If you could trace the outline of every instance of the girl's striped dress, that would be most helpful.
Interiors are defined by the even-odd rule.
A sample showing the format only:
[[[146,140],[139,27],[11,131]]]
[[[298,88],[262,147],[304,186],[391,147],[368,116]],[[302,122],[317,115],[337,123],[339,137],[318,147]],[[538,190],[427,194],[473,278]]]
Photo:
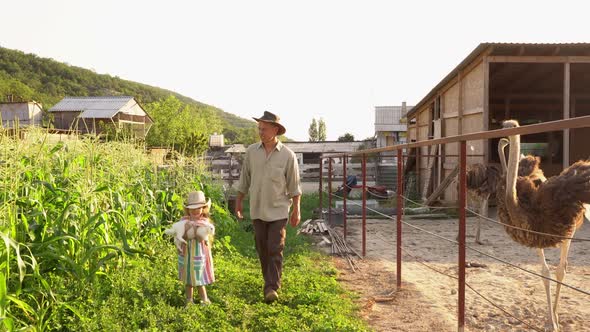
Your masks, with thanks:
[[[185,285],[196,286],[202,286],[210,284],[215,281],[213,262],[211,252],[209,246],[203,241],[199,242],[196,240],[188,240],[187,243],[182,245],[182,254],[178,256],[178,264],[179,280],[183,282]]]

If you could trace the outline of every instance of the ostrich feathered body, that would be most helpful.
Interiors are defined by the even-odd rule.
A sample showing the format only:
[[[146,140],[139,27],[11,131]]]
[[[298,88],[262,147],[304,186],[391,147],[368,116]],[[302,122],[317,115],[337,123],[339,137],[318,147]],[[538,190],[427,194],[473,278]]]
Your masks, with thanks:
[[[582,225],[585,210],[583,204],[590,203],[590,161],[579,161],[564,170],[558,175],[545,180],[545,176],[539,166],[539,159],[531,156],[523,158],[519,163],[518,177],[516,181],[515,205],[510,202],[510,196],[506,194],[506,181],[499,181],[497,188],[498,217],[502,223],[528,230],[560,236],[556,237],[531,233],[509,227],[504,228],[513,240],[525,246],[535,248],[545,248],[558,246],[564,241],[563,237],[571,237],[575,230]]]

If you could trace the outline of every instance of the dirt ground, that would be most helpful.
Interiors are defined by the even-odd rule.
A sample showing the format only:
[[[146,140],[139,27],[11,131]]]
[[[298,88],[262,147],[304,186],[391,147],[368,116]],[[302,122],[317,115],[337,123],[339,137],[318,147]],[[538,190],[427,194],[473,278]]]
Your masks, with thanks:
[[[348,289],[358,294],[363,316],[376,331],[457,331],[457,281],[425,267],[407,254],[403,254],[402,277],[402,290],[396,293],[395,234],[395,224],[392,220],[368,219],[367,224],[367,257],[358,261],[361,271],[353,272],[346,261],[338,257],[333,258],[340,272],[339,281]],[[536,328],[543,331],[546,314],[546,298],[543,284],[540,278],[486,257],[467,248],[467,261],[486,265],[484,267],[467,269],[467,281],[472,287],[508,312]],[[511,240],[500,225],[482,222],[482,246],[474,243],[475,218],[467,218],[468,245],[536,272],[540,272],[540,263],[535,250],[520,246]],[[402,245],[413,255],[440,271],[453,275],[457,274],[457,246],[404,225]],[[466,289],[466,331],[528,331],[533,330],[494,307],[471,290]],[[562,331],[590,331],[590,296],[562,287],[558,311]],[[563,282],[590,292],[590,242],[573,242],[570,251],[568,272]],[[426,229],[447,238],[455,239],[458,226],[456,219],[445,219],[431,220],[406,218],[407,222]],[[348,243],[361,253],[361,220],[353,219],[348,222]],[[555,266],[559,261],[559,249],[547,249],[546,254],[554,279]],[[585,224],[575,235],[580,238],[590,238],[590,224]],[[391,300],[383,302],[374,301],[388,295]],[[556,287],[552,284],[553,293]]]

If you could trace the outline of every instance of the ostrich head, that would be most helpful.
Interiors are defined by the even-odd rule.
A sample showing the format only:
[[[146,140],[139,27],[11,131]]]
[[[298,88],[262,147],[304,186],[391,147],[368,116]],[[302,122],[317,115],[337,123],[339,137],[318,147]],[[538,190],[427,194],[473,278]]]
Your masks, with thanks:
[[[517,120],[507,120],[503,122],[502,125],[503,128],[512,128],[519,127],[519,124]]]

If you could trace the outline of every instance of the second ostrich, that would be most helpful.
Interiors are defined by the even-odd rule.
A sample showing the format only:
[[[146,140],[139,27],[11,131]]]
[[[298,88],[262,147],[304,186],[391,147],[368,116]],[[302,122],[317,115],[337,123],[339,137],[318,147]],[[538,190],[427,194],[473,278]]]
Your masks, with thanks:
[[[496,195],[497,187],[502,172],[498,166],[494,165],[486,165],[478,163],[476,164],[469,165],[466,172],[466,188],[473,197],[476,197],[480,205],[478,210],[483,217],[488,217],[488,202],[490,197]],[[481,217],[478,217],[477,221],[475,242],[479,244],[483,244],[480,239],[481,225]]]

